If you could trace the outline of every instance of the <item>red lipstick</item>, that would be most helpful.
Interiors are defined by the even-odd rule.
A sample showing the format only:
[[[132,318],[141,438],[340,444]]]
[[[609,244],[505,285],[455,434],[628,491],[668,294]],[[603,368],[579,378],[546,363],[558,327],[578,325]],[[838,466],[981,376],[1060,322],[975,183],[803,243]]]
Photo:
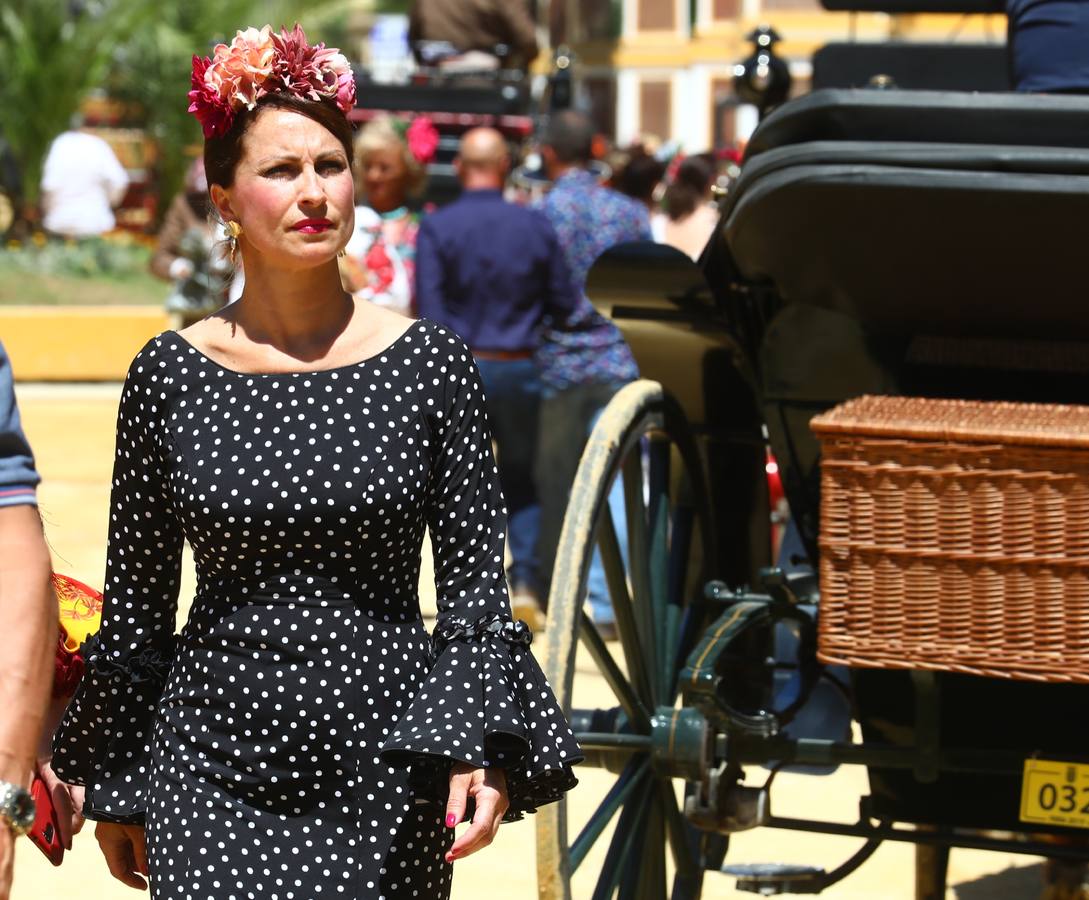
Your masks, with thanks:
[[[307,234],[318,234],[323,232],[332,228],[333,224],[330,220],[322,218],[308,218],[299,221],[292,226],[292,229]]]

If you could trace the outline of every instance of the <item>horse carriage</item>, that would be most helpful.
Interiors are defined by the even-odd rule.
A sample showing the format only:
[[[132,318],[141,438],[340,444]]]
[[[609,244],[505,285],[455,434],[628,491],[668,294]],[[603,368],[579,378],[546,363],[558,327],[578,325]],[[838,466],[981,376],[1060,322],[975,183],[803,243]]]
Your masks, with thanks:
[[[754,133],[739,178],[721,202],[721,224],[696,268],[664,248],[626,246],[601,257],[586,292],[622,328],[646,378],[623,389],[604,412],[586,447],[567,511],[542,643],[547,675],[569,715],[603,796],[590,814],[576,816],[573,798],[543,809],[537,817],[539,890],[541,898],[698,898],[707,872],[731,871],[739,889],[761,894],[818,893],[856,870],[886,840],[916,844],[916,897],[944,898],[949,848],[964,847],[1089,861],[1089,410],[1089,328],[1082,228],[1089,212],[1089,101],[1082,98],[887,90],[822,90],[778,108]],[[865,766],[869,784],[850,822],[776,815],[776,776],[783,768]],[[825,868],[732,858],[729,835],[756,827],[855,836],[858,852]],[[582,607],[593,552],[600,554],[616,616],[618,641],[604,641]],[[772,560],[766,466],[768,447],[778,462],[791,511],[793,536]],[[613,696],[587,698],[575,673],[593,668]],[[614,482],[623,485],[624,510],[608,500]]]

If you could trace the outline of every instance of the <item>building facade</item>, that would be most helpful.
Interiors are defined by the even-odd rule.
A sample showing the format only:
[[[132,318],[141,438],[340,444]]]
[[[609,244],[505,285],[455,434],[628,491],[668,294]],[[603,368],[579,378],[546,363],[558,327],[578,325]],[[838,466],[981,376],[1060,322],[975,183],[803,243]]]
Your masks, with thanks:
[[[644,133],[679,142],[691,152],[744,140],[758,122],[755,108],[738,103],[733,88],[733,67],[752,52],[747,36],[760,24],[772,25],[783,39],[775,50],[790,64],[794,95],[808,91],[813,52],[832,41],[1005,41],[1004,16],[901,15],[829,13],[815,0],[554,0],[541,6],[541,19],[553,47],[565,44],[575,51],[579,101],[591,108],[599,127],[623,145]],[[538,60],[538,71],[546,71],[551,50]]]

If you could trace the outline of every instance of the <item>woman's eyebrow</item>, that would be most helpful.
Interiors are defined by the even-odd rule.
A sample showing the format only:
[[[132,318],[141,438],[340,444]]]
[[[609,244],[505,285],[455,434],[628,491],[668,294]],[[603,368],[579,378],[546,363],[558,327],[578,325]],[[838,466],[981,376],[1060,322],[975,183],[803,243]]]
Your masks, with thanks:
[[[259,167],[270,164],[288,162],[297,163],[303,158],[295,154],[286,153],[268,156],[261,158],[256,161],[255,165]],[[317,154],[316,160],[321,161],[329,159],[338,159],[342,160],[346,158],[343,150],[337,149],[331,149]]]

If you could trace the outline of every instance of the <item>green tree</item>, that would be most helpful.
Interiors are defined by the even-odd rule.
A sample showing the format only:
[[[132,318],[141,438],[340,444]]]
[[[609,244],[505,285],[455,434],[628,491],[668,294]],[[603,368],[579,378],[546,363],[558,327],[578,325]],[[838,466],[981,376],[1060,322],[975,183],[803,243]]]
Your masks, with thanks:
[[[138,102],[146,113],[146,126],[159,146],[158,183],[163,209],[180,187],[189,162],[200,150],[202,138],[200,126],[187,111],[192,55],[208,56],[217,42],[229,42],[237,29],[269,23],[276,28],[301,23],[312,41],[326,38],[320,24],[344,13],[345,0],[187,0],[183,3],[163,4],[149,27],[140,30],[125,46],[118,49],[109,76],[109,93],[116,98]]]
[[[116,51],[156,10],[147,0],[4,0],[0,7],[0,82],[3,86],[3,100],[0,104],[0,133],[11,149],[19,170],[24,204],[32,206],[38,202],[44,157],[52,140],[66,128],[88,92],[101,84]]]

